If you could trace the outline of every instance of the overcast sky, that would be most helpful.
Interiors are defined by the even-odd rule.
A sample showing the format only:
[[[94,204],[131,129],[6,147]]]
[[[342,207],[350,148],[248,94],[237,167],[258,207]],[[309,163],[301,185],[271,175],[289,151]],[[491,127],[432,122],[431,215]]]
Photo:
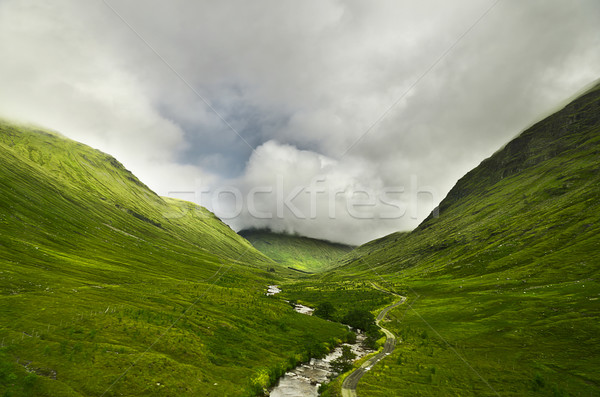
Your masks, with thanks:
[[[465,1],[254,1],[58,0],[52,1],[0,0],[0,116],[39,124],[111,154],[159,194],[197,201],[213,210],[237,230],[253,226],[356,244],[399,230],[411,230],[439,203],[459,178],[532,123],[600,76],[600,4],[597,0]],[[232,203],[236,193],[243,203]]]

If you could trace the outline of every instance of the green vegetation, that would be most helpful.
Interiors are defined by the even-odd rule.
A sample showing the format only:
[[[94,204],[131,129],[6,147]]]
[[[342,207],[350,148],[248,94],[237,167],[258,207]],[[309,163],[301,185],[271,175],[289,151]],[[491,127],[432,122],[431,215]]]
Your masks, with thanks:
[[[559,112],[534,125],[461,179],[439,206],[439,217],[431,216],[412,232],[393,234],[359,247],[342,259],[339,267],[313,278],[312,284],[323,288],[322,299],[332,302],[341,313],[355,305],[354,297],[365,293],[370,280],[386,289],[408,297],[407,303],[391,311],[384,326],[402,339],[393,354],[374,367],[361,379],[357,390],[359,395],[378,396],[394,395],[399,390],[408,395],[597,395],[600,390],[600,305],[599,264],[600,234],[600,85],[595,87]],[[302,280],[297,287],[286,287],[294,298],[319,303],[319,293],[308,294],[310,281]],[[373,313],[384,304],[372,298],[362,306]],[[339,392],[339,381],[328,387],[332,396]],[[335,290],[335,298],[327,292]]]
[[[342,349],[342,353],[340,357],[332,361],[331,364],[332,369],[337,373],[342,373],[352,369],[353,365],[353,361],[356,357],[356,354],[352,352],[349,346],[343,344]]]
[[[333,317],[335,313],[335,307],[329,302],[323,302],[318,305],[313,314],[316,316],[326,319],[330,320],[334,318]]]
[[[382,325],[399,337],[396,350],[365,374],[358,385],[358,394],[372,396],[407,395],[596,395],[600,389],[600,286],[598,282],[600,240],[600,85],[557,113],[534,125],[460,180],[433,214],[412,232],[393,234],[351,250],[291,236],[244,233],[263,254],[204,209],[186,202],[158,197],[110,156],[45,131],[0,123],[0,316],[0,391],[6,395],[184,395],[258,395],[287,369],[308,358],[322,356],[334,345],[354,336],[338,323],[344,321],[369,330],[377,313],[396,299],[390,292],[408,297],[406,303],[390,310]],[[283,298],[317,308],[315,317],[296,314]],[[283,292],[270,298],[265,295],[267,284],[281,284]],[[340,395],[340,379],[324,387],[329,395]],[[315,275],[289,270],[288,266],[308,271],[329,270]]]
[[[320,272],[328,269],[335,265],[335,262],[354,248],[346,245],[299,236],[276,233],[265,230],[245,230],[238,233],[245,238],[257,249],[270,258],[284,266],[290,267],[305,272]]]
[[[355,280],[350,280],[327,282],[319,275],[315,276],[306,276],[302,281],[288,280],[283,288],[282,296],[289,300],[317,308],[313,314],[332,321],[340,322],[365,331],[367,337],[363,343],[366,348],[375,349],[379,347],[378,342],[383,335],[375,324],[375,314],[378,309],[393,303],[393,295],[375,288],[373,283]]]
[[[111,156],[47,131],[0,122],[0,393],[7,396],[152,395],[251,395],[259,393],[287,369],[312,356],[321,354],[349,336],[344,326],[297,313],[279,298],[264,296],[268,284],[278,283],[290,272],[283,268],[274,273],[267,270],[275,264],[205,209],[191,203],[158,197]]]
[[[339,321],[348,313],[353,310],[362,309],[375,313],[377,308],[381,308],[393,302],[393,296],[374,288],[371,283],[357,279],[349,278],[342,281],[335,280],[331,281],[327,281],[326,276],[320,275],[305,276],[297,280],[292,279],[284,282],[281,295],[286,299],[295,301],[312,307],[316,307],[325,302],[330,303],[333,307],[333,312],[332,319]]]
[[[356,310],[352,310],[345,315],[342,319],[342,322],[351,326],[358,329],[364,330],[368,330],[372,329],[376,327],[375,322],[375,316],[371,313],[365,310],[358,309]]]

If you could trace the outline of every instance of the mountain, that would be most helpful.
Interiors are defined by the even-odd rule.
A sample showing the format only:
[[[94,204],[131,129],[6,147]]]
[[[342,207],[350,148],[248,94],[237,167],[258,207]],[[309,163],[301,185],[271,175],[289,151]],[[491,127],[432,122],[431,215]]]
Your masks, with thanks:
[[[348,252],[326,271],[293,280],[287,267],[278,265],[204,209],[190,203],[157,196],[112,157],[48,131],[0,121],[0,393],[13,396],[148,395],[258,395],[287,369],[349,337],[344,326],[295,312],[281,299],[264,295],[268,284],[281,284],[284,298],[315,306],[327,302],[335,319],[370,310],[374,314],[403,295],[408,301],[388,311],[381,323],[398,337],[396,350],[364,374],[357,386],[358,395],[376,396],[405,395],[543,396],[596,395],[600,393],[600,283],[600,88],[599,84],[556,113],[533,125],[458,181],[437,209],[415,231],[389,235]],[[312,264],[321,263],[332,251],[292,239],[265,237],[278,260],[300,257]],[[325,388],[323,396],[340,395],[339,379]]]
[[[2,121],[0,127],[0,393],[13,396],[154,395],[256,395],[290,367],[348,336],[343,326],[297,313],[283,301],[264,295],[268,285],[281,281],[286,269],[269,272],[274,263],[205,209],[194,204],[157,196],[113,157],[49,131]]]
[[[257,249],[264,254],[278,263],[304,272],[317,272],[327,270],[337,263],[335,262],[354,248],[350,246],[306,237],[277,233],[266,230],[260,230],[250,229],[240,231],[239,234],[246,239]]]
[[[367,262],[377,270],[396,271],[427,262],[444,259],[435,269],[436,272],[466,275],[474,275],[524,265],[506,257],[517,252],[533,257],[542,256],[547,260],[552,256],[565,254],[562,250],[595,239],[598,200],[600,189],[598,182],[600,175],[600,113],[599,108],[600,84],[555,114],[535,124],[460,179],[440,205],[416,230],[410,233],[396,233],[366,244],[351,253],[343,262],[358,270],[365,267],[360,262]],[[459,269],[448,266],[448,262],[454,262],[463,257],[467,258],[469,263]],[[542,272],[553,272],[553,268],[532,265]],[[574,275],[586,273],[585,267],[573,269]],[[492,258],[478,258],[478,255],[489,255],[490,251],[496,252]],[[590,246],[585,244],[583,251],[594,254]],[[557,260],[563,266],[569,266],[569,261]],[[562,248],[559,253],[551,248]]]
[[[337,267],[312,282],[334,292],[336,285],[363,285],[369,283],[383,291],[395,292],[408,297],[408,303],[390,312],[387,327],[403,340],[393,354],[362,377],[357,394],[370,396],[407,395],[596,395],[600,393],[600,286],[598,282],[600,266],[600,84],[596,86],[559,111],[530,127],[458,181],[437,209],[414,231],[389,235],[359,247],[340,260]],[[324,292],[312,293],[303,285],[296,289],[304,301],[317,303]],[[346,298],[360,289],[337,291],[338,310],[342,310]]]

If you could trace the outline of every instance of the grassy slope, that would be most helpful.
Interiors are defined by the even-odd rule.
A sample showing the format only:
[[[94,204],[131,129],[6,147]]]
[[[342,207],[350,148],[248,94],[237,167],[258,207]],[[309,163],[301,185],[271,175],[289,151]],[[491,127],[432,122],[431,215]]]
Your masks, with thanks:
[[[409,297],[409,304],[392,312],[388,327],[405,341],[393,354],[363,377],[358,389],[359,395],[386,396],[398,393],[409,395],[593,395],[600,393],[600,287],[598,281],[600,261],[600,87],[597,87],[559,112],[536,124],[461,179],[441,204],[439,218],[431,217],[411,233],[397,233],[361,246],[344,258],[341,266],[320,279],[327,286],[369,279]]]
[[[275,261],[283,265],[310,272],[317,272],[329,269],[339,259],[353,249],[353,247],[341,244],[299,236],[294,236],[262,230],[245,230],[238,233],[245,238],[257,249]]]
[[[267,284],[280,281],[281,271],[275,274],[265,271],[274,264],[206,210],[191,203],[158,197],[110,156],[49,132],[0,122],[0,392],[6,395],[215,395],[249,395],[308,353],[322,350],[324,341],[345,337],[346,331],[336,324],[297,314],[285,302],[264,296]]]

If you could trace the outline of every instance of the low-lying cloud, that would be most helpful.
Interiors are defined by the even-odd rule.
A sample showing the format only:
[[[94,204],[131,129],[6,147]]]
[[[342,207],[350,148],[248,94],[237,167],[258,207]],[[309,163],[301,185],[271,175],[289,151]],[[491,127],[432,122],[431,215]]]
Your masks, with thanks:
[[[244,174],[239,178],[213,187],[198,181],[195,199],[210,207],[223,219],[237,229],[246,228],[269,228],[278,232],[311,236],[315,238],[359,244],[371,238],[375,234],[386,234],[397,231],[399,221],[414,228],[439,200],[438,194],[432,186],[420,186],[416,174],[410,177],[407,185],[388,186],[370,162],[349,157],[338,160],[310,151],[299,150],[293,146],[272,141],[268,141],[256,149],[250,158]]]

